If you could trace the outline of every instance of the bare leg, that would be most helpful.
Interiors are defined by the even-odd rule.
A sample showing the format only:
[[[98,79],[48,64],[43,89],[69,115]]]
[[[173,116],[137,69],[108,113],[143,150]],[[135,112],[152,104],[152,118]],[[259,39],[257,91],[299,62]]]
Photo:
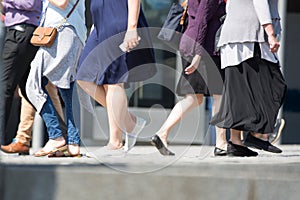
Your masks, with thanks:
[[[233,143],[239,145],[244,146],[241,140],[240,133],[241,135],[241,131],[233,129],[231,129],[230,139],[232,142]]]
[[[169,134],[171,130],[187,113],[192,109],[198,106],[202,103],[203,99],[203,94],[188,94],[181,100],[175,105],[167,119],[158,132],[156,133],[160,138],[166,147],[167,147],[167,139]]]
[[[117,149],[122,147],[123,146],[122,141],[122,133],[126,131],[126,122],[130,123],[132,124],[127,124],[128,127],[131,127],[131,131],[135,125],[135,123],[131,120],[126,120],[131,118],[131,116],[128,111],[128,107],[127,98],[124,88],[123,84],[112,84],[110,85],[104,85],[104,88],[106,92],[106,102],[109,122],[110,134],[109,144],[116,148]]]
[[[78,80],[77,82],[80,86],[86,92],[94,99],[100,104],[104,107],[107,108],[106,97],[106,92],[103,86],[99,85],[94,84],[96,83],[82,81]],[[125,120],[126,128],[128,132],[132,132],[131,131],[133,128],[132,123],[135,123],[136,119],[135,116],[128,112],[130,115],[130,117],[127,117]]]
[[[97,85],[96,84],[92,82],[88,82],[79,80],[77,80],[77,82],[82,89],[95,100],[104,107],[106,108],[106,93],[103,86]]]
[[[226,130],[226,129],[215,126],[216,132],[216,147],[221,149],[226,150],[227,148]],[[214,116],[219,110],[221,99],[222,96],[220,95],[213,95],[214,101],[213,100],[212,111],[212,115]]]
[[[248,133],[251,134],[255,137],[265,141],[268,141],[269,139],[269,135],[268,134],[256,133],[250,132],[252,133]]]
[[[83,90],[89,94],[93,98],[104,107],[107,108],[108,115],[109,121],[110,135],[109,144],[112,149],[117,149],[122,147],[122,135],[125,130],[129,132],[134,128],[136,119],[133,115],[128,112],[127,99],[123,85],[124,84],[116,84],[101,86],[91,82],[82,81],[78,80],[77,82]]]

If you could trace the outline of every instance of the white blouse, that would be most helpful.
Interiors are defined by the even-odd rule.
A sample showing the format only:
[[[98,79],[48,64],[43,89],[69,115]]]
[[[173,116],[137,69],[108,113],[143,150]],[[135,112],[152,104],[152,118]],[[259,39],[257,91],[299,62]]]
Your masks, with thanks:
[[[220,47],[221,57],[221,68],[223,69],[230,66],[235,66],[250,58],[254,57],[254,47],[255,43],[253,42],[246,42],[244,43],[230,43]],[[264,43],[259,43],[261,51],[261,58],[271,62],[276,63],[278,62],[278,57],[277,53],[272,53],[270,50],[269,44],[266,42],[262,42]]]

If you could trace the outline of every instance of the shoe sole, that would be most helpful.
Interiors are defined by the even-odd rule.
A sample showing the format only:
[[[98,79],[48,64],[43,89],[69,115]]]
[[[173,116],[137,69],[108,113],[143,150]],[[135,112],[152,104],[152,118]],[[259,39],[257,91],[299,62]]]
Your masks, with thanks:
[[[255,157],[259,154],[255,155],[248,155],[238,154],[232,153],[228,153],[226,154],[230,157]]]
[[[20,156],[24,156],[29,155],[29,152],[19,152],[18,155]]]

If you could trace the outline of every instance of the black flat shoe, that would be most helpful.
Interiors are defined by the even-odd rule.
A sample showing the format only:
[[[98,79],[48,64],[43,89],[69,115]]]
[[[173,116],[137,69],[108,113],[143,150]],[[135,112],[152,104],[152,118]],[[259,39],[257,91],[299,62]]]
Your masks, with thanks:
[[[214,152],[214,156],[226,156],[227,155],[227,151],[219,148],[217,147],[215,147]]]
[[[234,144],[230,141],[228,141],[227,152],[228,156],[233,156],[244,157],[248,157],[257,156],[258,154],[258,153],[251,150],[244,146],[239,145],[235,144]]]
[[[151,137],[151,144],[157,148],[162,155],[167,156],[174,156],[175,154],[169,150],[165,146],[161,140],[158,135],[155,135]]]
[[[246,139],[244,140],[244,144],[249,147],[253,147],[258,149],[263,150],[274,153],[281,153],[282,151],[282,150],[278,148],[273,145],[268,141],[265,141],[255,137],[250,133],[248,133]]]

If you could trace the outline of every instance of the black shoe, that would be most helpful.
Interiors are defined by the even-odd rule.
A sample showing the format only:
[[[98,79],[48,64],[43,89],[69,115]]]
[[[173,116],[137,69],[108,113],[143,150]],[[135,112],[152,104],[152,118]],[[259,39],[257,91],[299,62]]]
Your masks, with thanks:
[[[151,144],[155,146],[159,151],[162,155],[169,156],[174,156],[175,154],[169,150],[165,146],[161,140],[158,135],[155,135],[151,137]]]
[[[265,141],[255,137],[250,133],[249,133],[244,141],[244,144],[249,147],[253,147],[258,149],[263,150],[274,153],[281,153],[282,151],[282,150],[278,148],[273,145],[268,141]]]
[[[227,151],[219,148],[217,147],[215,147],[214,151],[214,155],[217,156],[226,156],[227,155]]]
[[[230,141],[228,141],[227,152],[228,156],[232,156],[247,157],[257,156],[258,154],[258,153],[251,150],[244,146],[239,145],[235,144],[234,144]]]

